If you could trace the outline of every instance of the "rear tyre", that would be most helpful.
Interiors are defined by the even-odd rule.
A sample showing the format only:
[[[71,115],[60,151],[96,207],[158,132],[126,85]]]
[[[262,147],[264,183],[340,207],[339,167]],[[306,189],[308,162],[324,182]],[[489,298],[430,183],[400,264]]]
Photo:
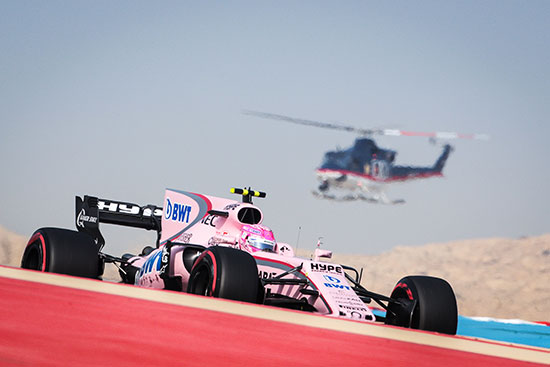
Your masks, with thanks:
[[[442,279],[428,276],[409,276],[400,280],[392,292],[391,298],[400,301],[402,305],[395,303],[389,302],[386,320],[386,324],[413,328],[422,330],[433,331],[452,335],[456,334],[458,315],[456,299],[453,291],[449,283]]]
[[[214,246],[205,250],[198,258],[195,262],[191,271],[187,291],[188,293],[253,303],[257,303],[264,298],[259,294],[262,289],[258,275],[258,271],[256,263],[253,257],[246,252],[231,248],[218,246]]]
[[[99,258],[99,249],[93,238],[88,234],[70,230],[57,228],[41,228],[34,232],[25,249],[22,260],[21,267],[26,269],[30,269],[89,278],[98,278],[102,273],[103,263]]]

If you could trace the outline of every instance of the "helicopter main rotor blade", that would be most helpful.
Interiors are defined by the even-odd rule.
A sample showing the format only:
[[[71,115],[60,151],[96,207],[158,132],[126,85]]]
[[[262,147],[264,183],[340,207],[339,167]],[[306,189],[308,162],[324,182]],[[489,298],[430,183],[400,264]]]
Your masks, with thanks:
[[[467,139],[488,140],[490,136],[483,134],[464,134],[453,132],[424,132],[406,131],[394,129],[366,129],[335,123],[329,123],[292,117],[288,116],[263,112],[247,110],[243,110],[242,113],[248,115],[269,119],[289,122],[297,124],[318,127],[345,131],[365,136],[374,135],[399,136],[410,136],[427,137],[433,139]]]
[[[255,116],[268,119],[283,121],[294,123],[302,125],[318,127],[345,131],[355,133],[362,135],[380,134],[382,130],[364,129],[356,128],[356,127],[333,123],[327,123],[323,122],[291,117],[277,114],[256,111],[246,110],[241,111],[243,114]]]

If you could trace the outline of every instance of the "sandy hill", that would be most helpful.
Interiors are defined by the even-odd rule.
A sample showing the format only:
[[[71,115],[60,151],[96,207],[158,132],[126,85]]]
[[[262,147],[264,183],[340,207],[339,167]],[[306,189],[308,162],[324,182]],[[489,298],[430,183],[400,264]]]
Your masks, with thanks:
[[[405,275],[431,275],[444,278],[452,285],[457,297],[460,315],[487,316],[506,318],[519,318],[529,320],[550,320],[550,234],[541,236],[517,239],[495,238],[461,241],[412,247],[397,247],[388,252],[373,256],[334,254],[332,261],[363,269],[363,284],[367,289],[384,294],[389,294],[397,281]],[[27,238],[13,233],[0,226],[0,265],[19,266],[22,254]],[[109,269],[105,272],[108,278],[116,277],[116,269]]]
[[[22,236],[9,231],[0,225],[0,265],[20,266],[20,264],[24,248],[28,239]]]
[[[417,247],[397,247],[388,252],[373,256],[353,255],[334,255],[332,261],[364,269],[362,283],[367,289],[384,294],[389,294],[398,280],[405,275],[431,275],[446,279],[452,286],[456,294],[460,314],[474,316],[488,316],[504,318],[519,318],[533,321],[550,319],[550,234],[541,236],[517,239],[495,238],[459,241],[439,244],[430,244]]]

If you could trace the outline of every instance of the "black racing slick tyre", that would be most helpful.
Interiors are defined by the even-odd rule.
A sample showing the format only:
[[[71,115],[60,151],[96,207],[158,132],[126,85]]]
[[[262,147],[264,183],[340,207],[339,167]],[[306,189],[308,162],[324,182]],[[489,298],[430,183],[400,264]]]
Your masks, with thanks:
[[[93,238],[88,234],[70,230],[58,228],[41,228],[34,232],[25,249],[22,260],[21,266],[22,268],[89,278],[98,278],[102,272],[100,268],[101,264],[99,257],[99,249]]]
[[[193,266],[190,275],[187,291],[188,293],[240,301],[255,303],[262,297],[258,294],[262,288],[258,275],[258,271],[256,263],[253,257],[248,253],[241,250],[219,246],[213,246],[208,248],[198,257]]]
[[[456,334],[458,318],[458,310],[455,295],[449,283],[442,279],[428,276],[407,276],[399,281],[392,292],[390,297],[400,302],[389,302],[386,317],[386,324],[400,326],[429,331],[433,331],[452,335]]]

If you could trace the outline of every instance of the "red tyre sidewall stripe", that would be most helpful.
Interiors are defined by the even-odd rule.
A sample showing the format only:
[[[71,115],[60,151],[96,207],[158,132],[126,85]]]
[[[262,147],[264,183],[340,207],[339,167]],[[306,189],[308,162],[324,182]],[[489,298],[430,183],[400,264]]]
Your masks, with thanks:
[[[217,279],[217,263],[214,255],[211,251],[205,250],[194,263],[191,271],[201,262],[203,258],[207,256],[211,259],[213,272],[213,276],[211,294],[208,296],[213,296],[216,287]]]
[[[208,251],[207,254],[211,259],[212,261],[213,267],[213,271],[212,290],[212,294],[213,296],[216,288],[217,278],[217,263],[214,255],[212,252]]]
[[[393,291],[392,292],[399,288],[403,289],[406,293],[408,297],[410,300],[414,300],[414,298],[411,290],[406,283],[399,282],[396,286],[395,286]]]
[[[45,272],[46,270],[46,254],[45,241],[41,233],[38,232],[33,235],[29,241],[27,245],[28,246],[30,245],[39,239],[41,243],[43,259],[41,271]]]

